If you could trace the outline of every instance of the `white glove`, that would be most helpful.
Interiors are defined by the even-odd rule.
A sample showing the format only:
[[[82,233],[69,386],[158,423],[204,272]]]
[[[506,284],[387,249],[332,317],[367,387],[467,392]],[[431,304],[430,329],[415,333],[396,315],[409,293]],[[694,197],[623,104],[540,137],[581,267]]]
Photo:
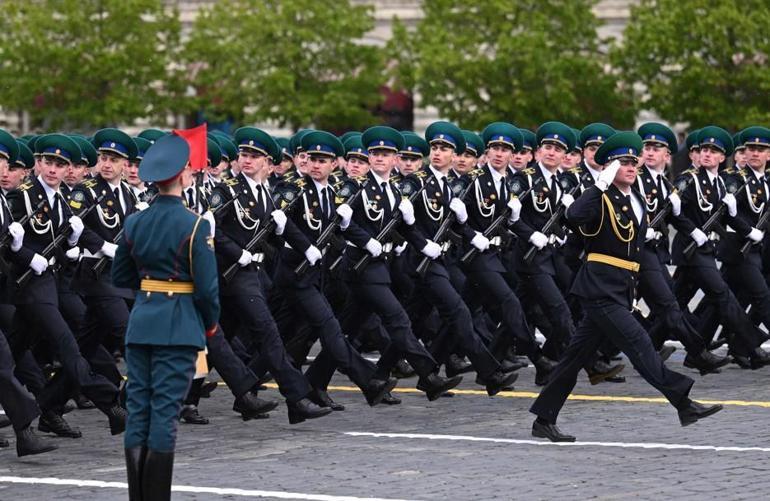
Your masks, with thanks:
[[[490,246],[490,240],[482,234],[480,232],[476,232],[475,236],[471,239],[471,245],[477,249],[482,252],[486,251]]]
[[[570,206],[575,200],[573,196],[572,195],[568,193],[564,193],[561,198],[561,203],[567,210]]]
[[[555,235],[553,235],[553,241],[555,246],[559,247],[563,246],[566,242],[567,238],[566,235],[563,237],[559,237]]]
[[[548,243],[548,237],[544,234],[540,232],[536,231],[530,236],[529,242],[531,243],[541,251]]]
[[[245,267],[251,263],[253,259],[253,255],[249,251],[243,250],[242,254],[238,260],[237,262],[241,267]]]
[[[658,233],[652,228],[647,228],[645,236],[645,242],[653,241],[656,237],[656,233]]]
[[[345,230],[349,226],[352,216],[353,212],[351,207],[347,203],[343,203],[336,208],[336,214],[341,218],[340,225],[340,229]]]
[[[601,191],[605,191],[613,182],[617,173],[621,166],[620,162],[617,160],[615,160],[605,167],[599,175],[596,184]]]
[[[138,202],[135,206],[135,209],[140,212],[149,208],[149,204],[147,202],[141,201],[142,202]]]
[[[214,238],[216,225],[215,218],[213,212],[209,210],[210,211],[205,211],[202,216],[203,219],[209,222],[210,226],[210,235],[209,233],[210,238]]]
[[[70,246],[74,246],[78,241],[84,230],[84,225],[81,219],[77,216],[71,216],[68,221],[72,230],[71,234],[68,238],[68,242]]]
[[[678,217],[681,213],[681,198],[675,193],[671,193],[668,198],[671,203],[671,209],[673,216]]]
[[[522,206],[521,201],[517,198],[513,198],[507,203],[507,207],[511,210],[511,214],[508,221],[512,224],[516,222],[520,217]]]
[[[395,254],[398,256],[400,256],[405,250],[408,244],[408,242],[405,242],[400,245],[395,247],[394,250]]]
[[[109,242],[105,242],[101,248],[101,252],[106,256],[111,259],[115,257],[115,254],[118,246],[116,244]]]
[[[698,228],[695,228],[690,234],[691,238],[695,241],[698,247],[700,247],[705,244],[709,240],[706,234]]]
[[[9,233],[12,237],[12,242],[10,248],[13,252],[17,252],[22,248],[25,232],[24,228],[17,222],[13,222],[9,225],[8,230]]]
[[[730,217],[735,217],[737,214],[737,201],[735,197],[732,193],[728,193],[722,198],[722,202],[726,205],[728,209],[728,213]]]
[[[403,220],[406,224],[410,226],[415,223],[414,208],[411,202],[407,199],[403,199],[399,204],[398,208],[402,215]]]
[[[458,198],[454,198],[450,201],[449,208],[455,213],[457,221],[461,224],[463,224],[468,220],[468,215],[466,207],[464,203]]]
[[[428,239],[426,244],[421,251],[423,254],[431,259],[437,259],[441,254],[442,250],[440,245]]]
[[[305,256],[309,263],[311,267],[315,265],[318,261],[322,259],[322,254],[318,248],[312,245],[305,251]]]
[[[382,247],[381,243],[371,237],[365,246],[365,250],[371,254],[375,258],[379,257],[382,253]]]
[[[71,248],[65,252],[66,257],[71,261],[76,261],[79,257],[81,252],[79,247],[73,247]]]
[[[285,214],[282,210],[274,210],[271,214],[272,219],[276,224],[275,234],[279,236],[283,234],[287,222],[287,218]]]
[[[48,261],[42,256],[36,253],[35,253],[29,265],[30,268],[34,271],[36,275],[40,275],[45,272],[48,266]]]
[[[748,233],[748,238],[754,242],[757,243],[762,241],[764,237],[764,232],[756,228],[752,228],[749,234]]]

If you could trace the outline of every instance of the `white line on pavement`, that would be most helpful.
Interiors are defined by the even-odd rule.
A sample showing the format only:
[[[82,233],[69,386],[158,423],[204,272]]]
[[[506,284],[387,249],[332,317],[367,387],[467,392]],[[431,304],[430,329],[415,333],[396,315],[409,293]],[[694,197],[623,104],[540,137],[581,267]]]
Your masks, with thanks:
[[[176,492],[213,494],[227,496],[236,496],[317,501],[405,501],[396,499],[376,498],[367,498],[348,496],[341,496],[318,494],[312,494],[278,491],[251,490],[232,488],[222,488],[174,485],[171,491]],[[49,478],[43,478],[8,476],[0,476],[0,483],[6,483],[84,487],[127,489],[127,484],[122,482],[111,482],[92,480]]]
[[[345,435],[359,437],[386,438],[424,440],[464,441],[475,442],[486,442],[525,445],[573,447],[588,447],[592,446],[599,447],[629,448],[708,451],[723,452],[770,452],[770,448],[764,447],[746,447],[680,444],[617,442],[555,442],[545,441],[467,436],[424,434],[393,433],[351,432],[344,432]]]

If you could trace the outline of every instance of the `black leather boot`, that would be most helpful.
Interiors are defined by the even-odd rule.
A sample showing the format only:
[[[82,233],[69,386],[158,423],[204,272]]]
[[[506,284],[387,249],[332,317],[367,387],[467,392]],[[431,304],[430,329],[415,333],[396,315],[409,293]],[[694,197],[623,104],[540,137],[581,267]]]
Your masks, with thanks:
[[[129,495],[129,501],[143,501],[142,484],[142,476],[147,450],[145,446],[125,448],[126,465]]]
[[[141,478],[142,488],[142,501],[170,501],[170,496],[173,472],[174,452],[162,452],[151,450],[147,450]]]

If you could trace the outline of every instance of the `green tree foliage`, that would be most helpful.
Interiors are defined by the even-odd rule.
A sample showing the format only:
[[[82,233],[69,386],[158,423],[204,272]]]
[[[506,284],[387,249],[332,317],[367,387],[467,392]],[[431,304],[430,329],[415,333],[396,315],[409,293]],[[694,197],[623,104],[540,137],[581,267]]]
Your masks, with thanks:
[[[379,88],[384,78],[382,51],[377,47],[362,44],[360,40],[374,25],[371,6],[352,5],[348,0],[321,1],[315,0],[221,0],[202,10],[196,20],[185,53],[191,86],[196,90],[192,109],[203,111],[209,119],[231,118],[237,123],[253,121],[274,120],[283,126],[295,128],[312,125],[319,128],[363,127],[371,123],[373,118],[370,112],[380,101]]]
[[[770,68],[767,63],[770,52],[770,11],[766,0],[727,0],[716,2],[705,0],[642,0],[631,12],[631,19],[625,32],[624,43],[613,54],[614,65],[621,69],[624,80],[644,84],[638,96],[640,106],[655,111],[670,122],[688,122],[695,127],[713,123],[735,130],[751,124],[770,122]]]
[[[177,12],[165,6],[163,0],[3,0],[0,22],[0,107],[29,111],[34,123],[45,129],[62,128],[91,128],[132,121],[136,118],[146,116],[154,117],[163,116],[171,106],[176,87],[166,78],[169,62],[179,47],[180,25]]]
[[[607,121],[619,127],[631,125],[634,115],[630,93],[619,91],[615,75],[605,71],[607,56],[600,49],[596,30],[598,22],[591,9],[595,0],[487,0],[483,2],[470,2],[466,0],[424,0],[423,5],[425,17],[412,32],[397,23],[389,49],[391,57],[398,62],[397,73],[399,83],[417,94],[421,105],[435,106],[440,114],[468,128],[478,129],[493,121],[504,120],[532,128],[547,120],[560,120],[578,127],[594,121]]]

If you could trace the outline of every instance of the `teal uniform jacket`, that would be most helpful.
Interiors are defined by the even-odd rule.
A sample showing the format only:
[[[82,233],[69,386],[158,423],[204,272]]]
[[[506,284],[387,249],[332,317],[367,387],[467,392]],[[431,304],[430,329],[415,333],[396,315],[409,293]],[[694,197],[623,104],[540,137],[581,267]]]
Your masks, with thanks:
[[[184,207],[180,197],[160,195],[150,208],[126,218],[124,236],[118,246],[112,268],[112,279],[115,286],[138,290],[136,300],[130,316],[126,334],[126,344],[205,347],[205,331],[218,323],[220,311],[217,269],[209,222]],[[143,279],[194,283],[194,293],[145,292],[140,289]]]

